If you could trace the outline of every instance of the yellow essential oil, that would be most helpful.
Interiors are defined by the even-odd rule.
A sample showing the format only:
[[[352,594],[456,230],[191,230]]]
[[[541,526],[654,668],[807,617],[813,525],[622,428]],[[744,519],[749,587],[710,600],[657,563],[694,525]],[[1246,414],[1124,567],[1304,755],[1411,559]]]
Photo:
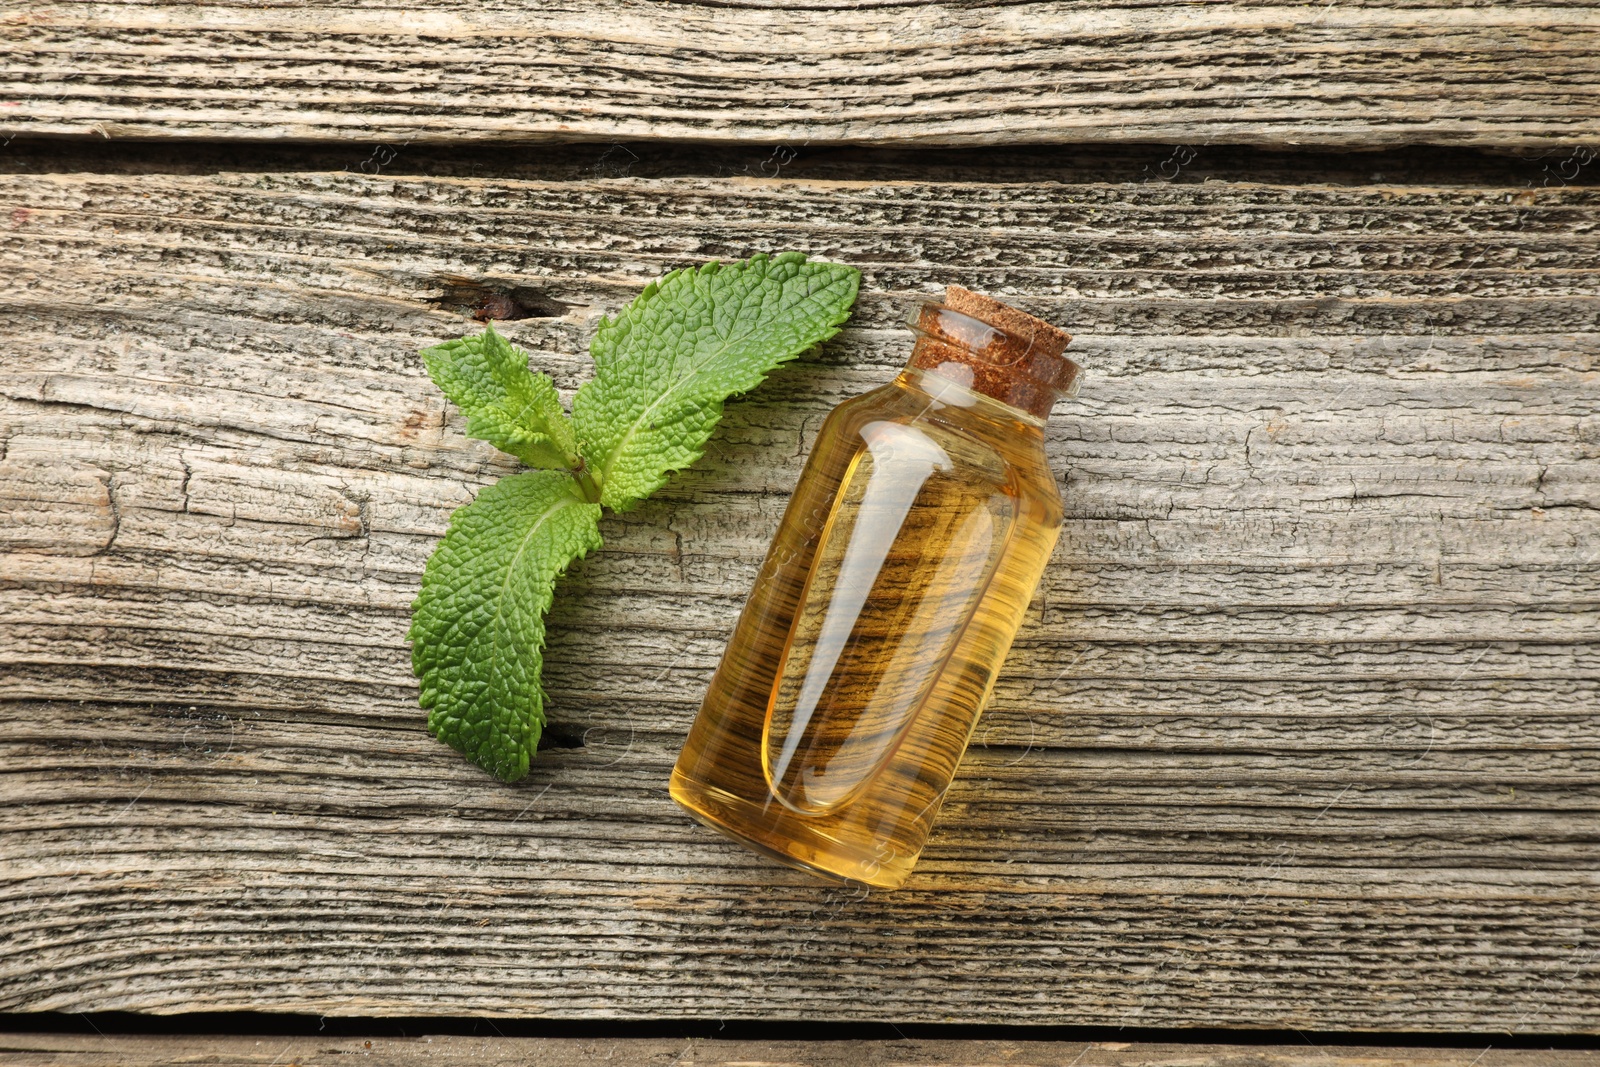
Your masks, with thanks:
[[[893,889],[912,871],[1058,536],[1062,502],[1043,450],[1043,424],[1057,395],[1075,390],[1079,367],[1061,355],[1070,335],[1006,305],[951,286],[944,304],[926,303],[912,319],[917,338],[908,367],[890,383],[839,405],[826,419],[672,775],[671,795],[702,822],[775,859],[827,876]]]

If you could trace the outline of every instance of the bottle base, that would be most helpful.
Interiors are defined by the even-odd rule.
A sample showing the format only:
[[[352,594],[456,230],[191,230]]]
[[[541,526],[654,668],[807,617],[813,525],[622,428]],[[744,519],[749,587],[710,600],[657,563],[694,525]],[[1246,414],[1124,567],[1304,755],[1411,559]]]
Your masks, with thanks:
[[[899,864],[885,864],[815,830],[802,827],[787,828],[783,834],[772,831],[770,810],[718,788],[694,781],[674,769],[669,790],[674,801],[705,826],[767,858],[837,884],[887,889],[899,888],[908,877],[915,859]]]

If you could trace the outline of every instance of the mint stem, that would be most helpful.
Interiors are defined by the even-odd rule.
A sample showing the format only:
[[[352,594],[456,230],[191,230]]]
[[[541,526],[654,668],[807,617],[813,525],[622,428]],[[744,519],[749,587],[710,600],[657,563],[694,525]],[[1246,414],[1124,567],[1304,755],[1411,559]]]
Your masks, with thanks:
[[[588,503],[599,503],[601,499],[601,491],[599,482],[591,471],[587,469],[585,461],[580,457],[577,464],[571,471],[573,477],[579,487],[583,500]]]

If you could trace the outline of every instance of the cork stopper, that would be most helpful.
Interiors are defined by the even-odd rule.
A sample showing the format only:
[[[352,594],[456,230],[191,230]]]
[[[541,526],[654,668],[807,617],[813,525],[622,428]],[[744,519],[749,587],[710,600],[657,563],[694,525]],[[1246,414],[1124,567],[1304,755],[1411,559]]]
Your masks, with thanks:
[[[957,286],[947,287],[944,303],[926,302],[913,315],[910,323],[918,338],[907,366],[932,371],[1040,419],[1047,418],[1058,394],[1075,395],[1081,367],[1063,354],[1072,336],[1053,325],[1010,306]]]

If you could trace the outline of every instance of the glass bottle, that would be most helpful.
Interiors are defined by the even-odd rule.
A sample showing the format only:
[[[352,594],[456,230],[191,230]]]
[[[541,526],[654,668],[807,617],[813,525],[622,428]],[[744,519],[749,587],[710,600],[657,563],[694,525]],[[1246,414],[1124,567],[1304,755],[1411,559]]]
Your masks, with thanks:
[[[1062,517],[1061,498],[1044,452],[1042,427],[1058,394],[1075,394],[1080,367],[1063,356],[1069,334],[995,300],[951,286],[943,304],[926,302],[910,318],[916,338],[907,367],[890,383],[840,404],[825,421],[671,777],[671,796],[703,823],[775,859],[823,875],[893,889],[909,876],[1057,539]]]

